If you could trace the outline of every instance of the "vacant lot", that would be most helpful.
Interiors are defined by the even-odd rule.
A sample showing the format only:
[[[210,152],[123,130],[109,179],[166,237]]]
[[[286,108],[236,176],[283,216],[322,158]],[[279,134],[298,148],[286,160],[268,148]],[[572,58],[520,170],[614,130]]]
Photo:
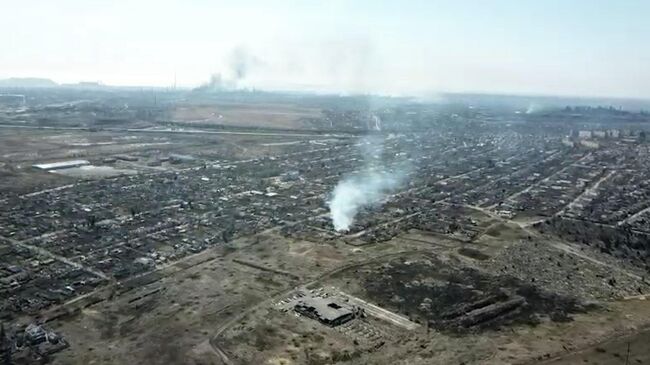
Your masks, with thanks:
[[[206,124],[240,127],[274,128],[285,129],[309,129],[309,120],[320,117],[322,112],[318,109],[303,107],[287,104],[261,104],[219,103],[217,104],[187,104],[177,106],[172,115],[172,120],[179,123]]]

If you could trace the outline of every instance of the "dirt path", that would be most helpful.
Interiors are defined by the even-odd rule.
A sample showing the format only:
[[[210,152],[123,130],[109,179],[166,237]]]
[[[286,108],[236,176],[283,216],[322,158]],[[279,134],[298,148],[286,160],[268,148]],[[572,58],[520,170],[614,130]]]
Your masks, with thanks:
[[[644,279],[642,277],[624,270],[617,266],[607,263],[600,261],[581,252],[577,249],[565,243],[551,241],[549,244],[553,247],[564,252],[588,261],[597,265],[605,267],[618,272],[636,280],[642,281]]]
[[[643,279],[641,276],[631,273],[617,266],[596,259],[582,252],[578,249],[568,244],[557,241],[548,240],[548,244],[552,247],[556,249],[585,260],[597,265],[602,266],[621,273],[636,280],[642,281]],[[529,229],[530,224],[522,223],[502,218],[487,209],[471,205],[463,205],[468,208],[479,211],[493,218],[501,221],[518,225],[523,231],[532,236],[536,236],[538,234]],[[604,181],[605,177],[598,181],[600,182]]]
[[[364,309],[369,314],[380,319],[408,330],[414,330],[418,328],[418,324],[405,317],[382,308],[352,295],[340,291],[339,293],[355,305]]]
[[[529,364],[558,365],[589,364],[610,365],[626,365],[650,364],[650,333],[650,329],[647,328],[633,335],[618,337],[609,340],[569,354],[553,359],[539,363],[531,363]]]
[[[596,195],[598,189],[601,184],[613,176],[617,171],[613,170],[603,176],[591,186],[586,188],[583,193],[579,195],[562,209],[555,214],[555,216],[559,216],[570,210],[581,200],[590,195]]]
[[[615,225],[620,226],[633,222],[639,218],[642,215],[650,211],[650,206],[649,206],[628,217],[623,220],[620,221]]]

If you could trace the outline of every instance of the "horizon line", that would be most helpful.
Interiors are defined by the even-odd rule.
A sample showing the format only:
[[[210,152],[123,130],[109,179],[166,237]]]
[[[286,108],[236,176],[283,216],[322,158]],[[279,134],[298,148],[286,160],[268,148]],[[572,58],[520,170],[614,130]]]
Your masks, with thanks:
[[[303,88],[274,88],[256,87],[226,88],[218,92],[235,92],[240,91],[257,92],[326,95],[344,97],[373,96],[381,97],[414,99],[431,98],[448,95],[486,96],[530,98],[543,98],[597,100],[612,100],[646,102],[650,103],[650,97],[636,96],[638,97],[597,94],[599,95],[585,95],[566,93],[553,94],[533,91],[526,92],[490,91],[473,90],[451,91],[423,91],[419,93],[404,94],[373,92],[354,92],[341,90],[336,91],[325,88],[319,89],[317,85],[302,85]],[[0,78],[0,82],[12,80],[37,80],[50,81],[55,85],[15,86],[4,86],[0,84],[0,88],[23,88],[27,89],[67,87],[90,88],[156,89],[165,90],[190,91],[200,88],[203,84],[195,86],[181,85],[148,85],[126,84],[115,84],[105,83],[100,80],[90,81],[60,82],[48,77],[33,76],[25,77],[10,77]]]

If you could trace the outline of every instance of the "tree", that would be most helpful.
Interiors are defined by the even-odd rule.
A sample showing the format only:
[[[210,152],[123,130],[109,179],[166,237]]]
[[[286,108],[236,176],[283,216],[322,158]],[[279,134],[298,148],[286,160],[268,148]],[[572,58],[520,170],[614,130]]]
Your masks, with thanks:
[[[97,217],[94,215],[89,215],[87,218],[87,226],[90,228],[94,228],[97,221]]]

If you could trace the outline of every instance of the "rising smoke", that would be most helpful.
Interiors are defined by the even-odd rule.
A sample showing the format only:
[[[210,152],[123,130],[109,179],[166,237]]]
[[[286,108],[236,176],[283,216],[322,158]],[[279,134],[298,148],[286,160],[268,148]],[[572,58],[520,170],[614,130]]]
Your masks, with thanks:
[[[374,129],[376,131],[381,131],[381,119],[375,114],[372,115],[372,120],[374,124],[375,125],[371,128],[370,125],[368,129]]]
[[[228,60],[230,77],[236,82],[246,78],[252,69],[260,65],[261,63],[260,59],[254,55],[246,48],[242,46],[240,46],[232,50]]]
[[[533,114],[538,112],[542,110],[542,106],[540,104],[536,103],[530,103],[527,108],[525,112],[525,114]]]
[[[359,210],[365,207],[375,206],[381,203],[385,196],[398,187],[401,183],[400,176],[385,172],[366,171],[360,175],[348,177],[338,183],[333,192],[332,198],[329,202],[330,214],[334,227],[336,231],[348,231],[352,224]]]
[[[195,91],[207,91],[209,92],[231,90],[241,87],[240,83],[245,80],[254,69],[262,64],[261,60],[250,52],[247,48],[240,46],[233,49],[230,53],[226,61],[227,67],[224,73],[216,73],[210,76],[209,81],[196,88]]]
[[[371,138],[366,138],[361,142],[362,155],[366,157],[365,165],[361,172],[343,178],[334,189],[328,204],[332,221],[336,231],[348,231],[354,222],[355,217],[361,209],[380,205],[390,193],[394,191],[405,182],[408,170],[404,164],[396,168],[389,170],[382,162],[383,145],[381,141]]]

